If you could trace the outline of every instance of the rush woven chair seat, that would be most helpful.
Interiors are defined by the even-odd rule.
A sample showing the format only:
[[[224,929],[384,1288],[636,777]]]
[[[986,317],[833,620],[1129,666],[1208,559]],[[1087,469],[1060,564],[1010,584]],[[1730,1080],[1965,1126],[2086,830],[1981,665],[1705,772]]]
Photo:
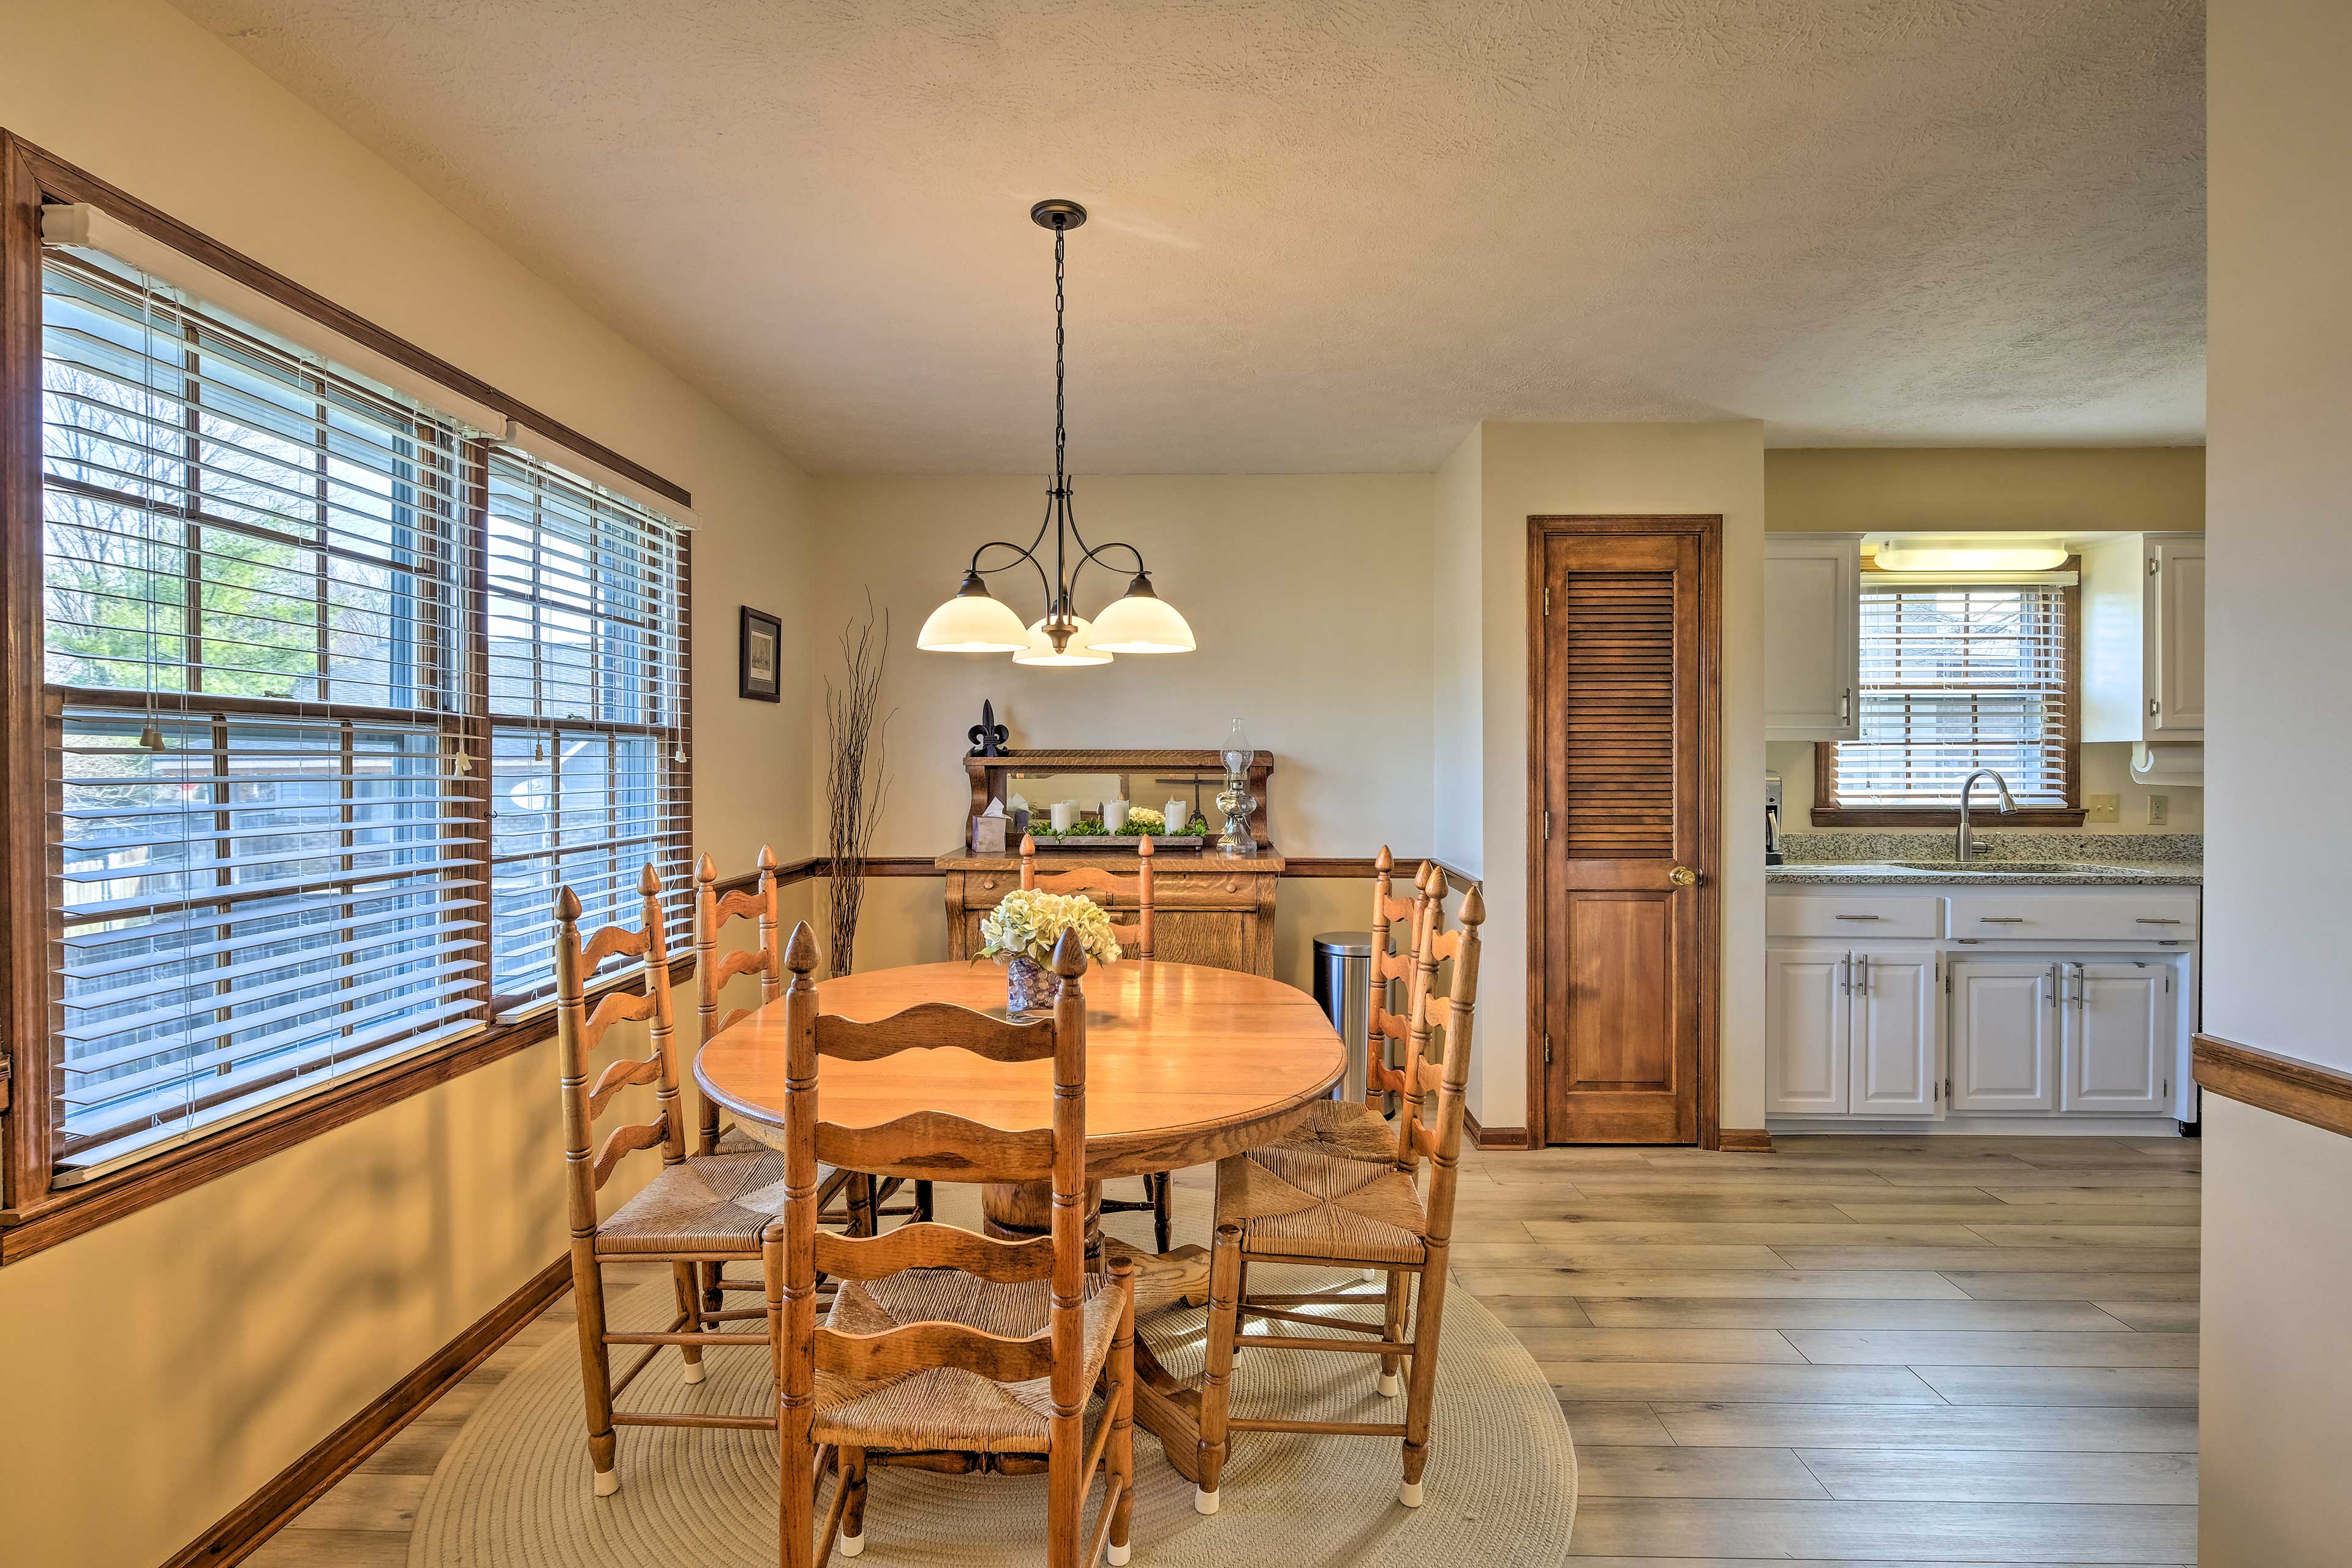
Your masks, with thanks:
[[[1111,923],[1111,931],[1123,948],[1133,945],[1139,959],[1148,962],[1155,957],[1154,846],[1149,836],[1138,839],[1138,871],[1132,876],[1118,875],[1102,868],[1077,868],[1042,874],[1036,869],[1034,836],[1024,834],[1019,847],[1022,889],[1061,894],[1098,892],[1112,898],[1134,900],[1138,919],[1130,924]],[[1142,1175],[1143,1196],[1140,1201],[1106,1197],[1099,1204],[1100,1212],[1151,1212],[1158,1252],[1166,1253],[1171,1247],[1171,1173],[1163,1172]]]
[[[1444,872],[1425,861],[1412,881],[1412,898],[1391,897],[1393,857],[1385,845],[1376,857],[1367,1020],[1365,1092],[1362,1100],[1320,1100],[1274,1147],[1387,1164],[1394,1160],[1398,1130],[1381,1111],[1387,1093],[1405,1090],[1405,1072],[1388,1066],[1389,1042],[1408,1043],[1414,1002],[1435,967],[1428,947],[1434,931],[1423,918],[1432,905],[1432,888],[1443,892]],[[1405,981],[1409,998],[1402,1015],[1390,1009],[1392,982]],[[1391,932],[1404,936],[1402,951],[1391,952]]]
[[[1215,1513],[1232,1433],[1284,1432],[1402,1439],[1401,1504],[1422,1505],[1473,1025],[1484,895],[1475,884],[1463,899],[1461,931],[1441,934],[1443,885],[1425,868],[1418,946],[1423,972],[1414,984],[1405,1059],[1397,1073],[1402,1101],[1385,1164],[1322,1148],[1279,1142],[1220,1161],[1201,1412],[1196,1510]],[[1402,1422],[1339,1422],[1230,1415],[1234,1353],[1243,1345],[1378,1357],[1380,1394],[1408,1396]],[[1386,1278],[1382,1291],[1252,1294],[1246,1281],[1252,1262],[1352,1266]],[[1430,1061],[1437,964],[1452,960],[1441,1063]],[[1305,1327],[1311,1333],[1244,1333],[1247,1318]],[[1379,1308],[1380,1323],[1333,1315],[1331,1308]],[[1421,1112],[1432,1101],[1435,1117],[1424,1123]],[[1426,1188],[1415,1184],[1426,1161]]]
[[[1046,1472],[1048,1568],[1127,1563],[1133,1513],[1134,1263],[1114,1258],[1108,1276],[1087,1270],[1084,954],[1076,931],[1065,931],[1051,955],[1061,984],[1051,1019],[1020,1023],[943,1003],[922,1004],[874,1022],[820,1013],[812,979],[816,946],[803,923],[786,943],[784,1138],[787,1169],[783,1216],[764,1232],[762,1252],[779,1409],[781,1559],[783,1568],[824,1568],[837,1545],[845,1557],[862,1552],[870,1465]],[[1050,1125],[1010,1131],[942,1110],[920,1110],[867,1128],[821,1120],[820,1061],[872,1062],[914,1048],[962,1049],[1010,1069],[1051,1060]],[[818,1230],[818,1163],[914,1179],[947,1173],[961,1182],[1047,1184],[1051,1193],[1049,1234],[1014,1242],[924,1221],[869,1237]],[[1106,1479],[1095,1530],[1082,1536],[1085,1500],[1098,1470]],[[839,1476],[822,1527],[815,1521],[815,1489],[829,1469]],[[814,1289],[821,1272],[835,1281],[835,1301],[820,1324]],[[1087,1436],[1087,1395],[1099,1384],[1103,1415]]]
[[[1386,1163],[1275,1145],[1222,1161],[1217,1171],[1216,1212],[1219,1223],[1238,1225],[1243,1256],[1343,1261],[1391,1261],[1419,1266],[1426,1258],[1426,1215],[1411,1176]]]
[[[1001,1384],[960,1367],[941,1365],[898,1376],[853,1377],[818,1371],[815,1386],[815,1440],[846,1447],[919,1451],[954,1449],[992,1454],[1046,1454],[1050,1449],[1052,1405],[1050,1378]],[[1052,1302],[1045,1279],[996,1283],[950,1268],[908,1269],[879,1279],[842,1281],[825,1327],[844,1334],[876,1335],[923,1322],[955,1323],[1003,1338],[1024,1339],[1048,1330]],[[1100,1375],[1118,1335],[1122,1300],[1104,1275],[1089,1275],[1083,1317],[1081,1372],[1089,1384]]]
[[[768,1314],[759,1308],[720,1310],[698,1271],[763,1258],[763,1238],[783,1205],[785,1161],[773,1154],[688,1156],[677,1080],[668,958],[658,876],[649,865],[641,875],[643,928],[603,927],[583,941],[578,925],[583,905],[569,887],[559,889],[556,909],[555,970],[571,1250],[593,1491],[599,1498],[617,1492],[616,1426],[646,1425],[773,1429],[775,1417],[615,1411],[614,1401],[667,1346],[679,1350],[686,1384],[703,1382],[702,1354],[709,1349],[768,1346]],[[679,1312],[666,1330],[648,1331],[608,1331],[602,1265],[620,1258],[670,1261]],[[597,1195],[619,1165],[635,1152],[658,1149],[663,1167],[639,1193],[601,1218]],[[588,1059],[612,1027],[627,1023],[646,1024],[653,1052],[612,1062],[590,1083]],[[607,992],[590,1012],[583,984],[603,963],[624,954],[641,959],[643,993]],[[617,1126],[592,1151],[593,1122],[625,1090],[652,1087],[655,1119]],[[617,1379],[610,1364],[614,1346],[645,1347]],[[745,1321],[752,1329],[722,1330],[721,1323]]]
[[[599,1257],[678,1252],[729,1252],[756,1259],[764,1228],[782,1211],[785,1163],[782,1154],[763,1149],[750,1152],[692,1157],[668,1167],[604,1220],[597,1229],[596,1250]]]

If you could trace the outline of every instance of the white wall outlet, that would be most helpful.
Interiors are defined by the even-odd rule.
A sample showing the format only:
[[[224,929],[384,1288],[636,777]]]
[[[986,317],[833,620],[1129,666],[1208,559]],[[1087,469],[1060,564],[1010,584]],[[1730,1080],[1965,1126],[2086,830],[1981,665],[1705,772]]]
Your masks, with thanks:
[[[2085,796],[2086,805],[2085,823],[2119,823],[2120,795],[2114,794],[2092,794]]]
[[[2168,822],[2168,796],[2162,794],[2151,794],[2147,797],[2146,820],[2148,826],[2163,826]]]

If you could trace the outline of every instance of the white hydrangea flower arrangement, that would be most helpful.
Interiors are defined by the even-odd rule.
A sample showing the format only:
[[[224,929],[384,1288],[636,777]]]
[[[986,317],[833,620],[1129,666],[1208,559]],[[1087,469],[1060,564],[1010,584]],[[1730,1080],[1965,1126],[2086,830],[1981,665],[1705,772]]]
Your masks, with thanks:
[[[1117,963],[1120,955],[1108,912],[1082,895],[1057,895],[1032,889],[1017,889],[1006,895],[992,912],[982,917],[980,929],[984,942],[978,956],[1005,961],[1017,956],[1041,965],[1048,963],[1055,945],[1065,930],[1076,930],[1090,963],[1103,966]]]
[[[1127,813],[1127,826],[1139,835],[1158,835],[1166,832],[1165,815],[1160,810],[1145,807],[1130,806]]]
[[[1055,895],[1038,890],[1015,889],[981,920],[982,945],[976,958],[994,958],[1006,965],[1008,1013],[1016,1015],[1051,1006],[1058,996],[1063,981],[1047,968],[1055,944],[1066,931],[1076,931],[1091,965],[1108,965],[1119,960],[1118,943],[1107,911],[1081,895]]]

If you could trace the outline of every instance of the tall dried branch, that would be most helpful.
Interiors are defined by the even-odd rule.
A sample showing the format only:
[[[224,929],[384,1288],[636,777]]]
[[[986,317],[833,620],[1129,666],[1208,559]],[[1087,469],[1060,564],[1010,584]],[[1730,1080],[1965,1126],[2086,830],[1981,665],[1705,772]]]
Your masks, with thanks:
[[[828,801],[829,908],[827,949],[835,975],[852,973],[855,939],[865,891],[865,865],[888,791],[887,728],[895,712],[881,713],[878,703],[887,659],[889,619],[886,611],[877,623],[869,591],[866,618],[845,626],[840,640],[845,677],[838,688],[829,677],[826,689],[829,752]]]

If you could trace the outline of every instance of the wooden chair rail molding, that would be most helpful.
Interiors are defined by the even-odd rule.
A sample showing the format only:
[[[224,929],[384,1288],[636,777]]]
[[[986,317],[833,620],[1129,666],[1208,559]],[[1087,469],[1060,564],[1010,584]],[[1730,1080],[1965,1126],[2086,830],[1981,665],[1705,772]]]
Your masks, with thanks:
[[[2213,1036],[2200,1034],[2193,1038],[2193,1074],[2195,1081],[2208,1091],[2342,1135],[2352,1136],[2352,1074],[2300,1059],[2276,1055]]]

